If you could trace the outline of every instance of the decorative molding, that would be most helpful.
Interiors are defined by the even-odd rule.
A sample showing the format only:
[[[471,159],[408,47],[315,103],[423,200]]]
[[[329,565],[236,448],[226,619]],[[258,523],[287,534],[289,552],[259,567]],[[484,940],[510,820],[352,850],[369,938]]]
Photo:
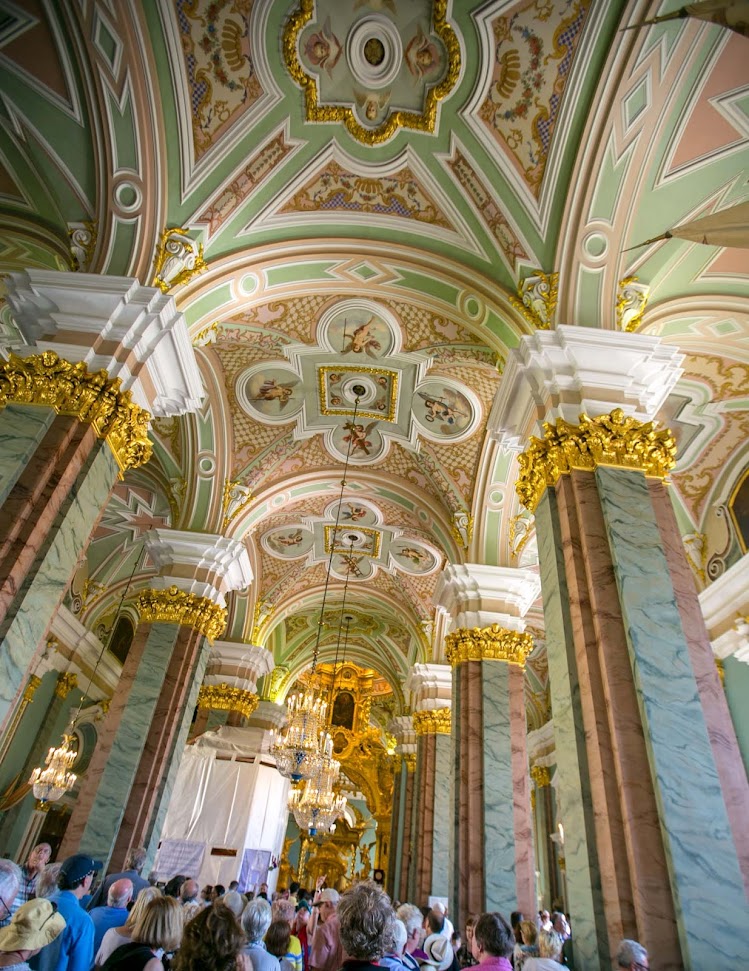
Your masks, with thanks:
[[[416,766],[416,754],[406,754],[402,756],[405,765],[408,772],[415,772]]]
[[[586,414],[580,414],[580,425],[573,425],[559,418],[555,424],[545,423],[543,440],[533,436],[525,452],[519,456],[520,471],[516,485],[516,490],[521,503],[533,513],[547,486],[554,486],[561,474],[568,474],[572,469],[593,470],[600,466],[610,466],[643,472],[648,477],[664,479],[674,467],[676,459],[676,441],[668,427],[658,430],[655,422],[641,422],[625,415],[622,409],[618,408],[609,414],[590,419]]]
[[[39,405],[54,409],[57,413],[74,417],[83,422],[92,424],[98,436],[107,441],[122,472],[146,463],[151,457],[152,449],[148,436],[149,413],[132,402],[130,392],[120,391],[121,379],[110,379],[104,370],[91,374],[84,363],[70,364],[51,351],[45,351],[41,354],[23,358],[11,353],[8,360],[0,362],[0,410],[10,403]]]
[[[249,718],[258,706],[259,698],[255,693],[235,687],[224,682],[218,685],[202,685],[199,691],[197,702],[197,708],[224,711],[236,711]]]
[[[548,767],[536,764],[530,767],[530,777],[536,787],[540,788],[551,785],[551,774]]]
[[[197,275],[207,269],[208,265],[203,256],[203,245],[196,243],[185,229],[175,227],[165,229],[162,233],[155,253],[153,284],[166,294],[174,288],[187,283]]]
[[[85,221],[68,223],[68,235],[74,271],[86,273],[90,271],[97,242],[97,225],[95,221]]]
[[[526,659],[534,647],[534,641],[529,633],[505,629],[495,623],[488,627],[471,629],[461,628],[448,635],[446,639],[446,656],[449,663],[454,667],[469,661],[498,660],[523,667]]]
[[[147,623],[160,622],[170,623],[190,627],[198,631],[212,641],[222,633],[226,626],[227,612],[225,608],[205,597],[201,597],[181,591],[176,585],[163,590],[150,589],[143,592],[135,599],[141,622]]]
[[[76,673],[65,672],[59,676],[54,692],[57,697],[64,700],[72,690],[77,687],[78,681]]]
[[[252,581],[253,575],[246,545],[241,541],[215,534],[154,527],[148,532],[145,542],[148,551],[161,575],[162,585],[176,586],[187,592],[212,601],[223,608],[226,603],[225,594],[229,591],[246,589]]]
[[[541,593],[540,580],[537,574],[530,570],[513,567],[492,566],[474,563],[448,564],[440,576],[432,600],[448,611],[454,627],[466,628],[487,627],[492,624],[514,629],[523,629],[522,619]]]
[[[619,330],[627,332],[634,332],[640,326],[650,293],[650,287],[644,284],[639,284],[637,276],[628,276],[619,281],[618,285],[616,305],[616,323]]]
[[[548,330],[552,328],[558,297],[558,273],[546,273],[540,269],[536,269],[518,282],[518,297],[511,297],[511,303],[533,327],[544,330]]]
[[[412,717],[413,721],[414,730],[417,736],[429,734],[451,734],[451,712],[450,708],[444,707],[444,708],[425,710],[414,712]]]
[[[34,674],[31,674],[23,693],[23,700],[28,703],[32,702],[37,689],[41,683],[41,678]]]

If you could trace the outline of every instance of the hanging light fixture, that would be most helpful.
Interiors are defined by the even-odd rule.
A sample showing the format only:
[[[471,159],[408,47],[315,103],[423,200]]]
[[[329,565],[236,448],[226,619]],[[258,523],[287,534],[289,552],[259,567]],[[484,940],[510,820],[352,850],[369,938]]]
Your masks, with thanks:
[[[288,721],[284,729],[271,732],[270,751],[275,758],[278,771],[285,777],[297,782],[304,780],[328,780],[332,774],[331,788],[340,770],[340,764],[334,759],[332,739],[327,729],[328,702],[324,698],[320,679],[316,676],[321,635],[333,560],[340,521],[342,503],[345,492],[349,464],[353,443],[352,435],[348,446],[341,485],[332,542],[331,542],[310,677],[307,687],[299,694],[292,695],[288,702]],[[352,423],[356,422],[359,400],[367,391],[362,385],[355,385],[352,389],[355,395]]]

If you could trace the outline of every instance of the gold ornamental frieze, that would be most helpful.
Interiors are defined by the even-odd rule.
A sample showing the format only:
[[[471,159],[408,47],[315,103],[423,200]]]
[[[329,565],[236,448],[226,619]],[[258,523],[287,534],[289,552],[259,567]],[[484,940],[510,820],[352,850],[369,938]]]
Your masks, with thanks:
[[[140,594],[136,601],[141,621],[146,622],[160,622],[171,623],[195,629],[213,641],[225,630],[227,613],[226,608],[220,606],[209,599],[182,591],[177,586],[172,586],[167,589],[148,589]]]
[[[484,628],[460,628],[446,636],[446,660],[454,667],[468,661],[498,660],[522,666],[534,647],[533,639],[530,633],[510,630],[494,624]]]
[[[257,707],[259,702],[258,696],[252,692],[224,683],[217,685],[201,685],[197,701],[197,708],[221,711],[233,711],[238,712],[249,718]]]
[[[412,717],[414,730],[417,735],[438,734],[451,734],[451,709],[447,707],[437,709],[423,710],[414,712]]]
[[[416,766],[416,754],[408,754],[402,756],[403,760],[408,772],[415,772]]]
[[[91,373],[83,362],[71,363],[61,358],[54,351],[45,351],[40,354],[23,358],[11,353],[8,361],[0,361],[0,408],[13,404],[30,404],[52,408],[58,414],[74,417],[93,426],[98,436],[107,441],[122,471],[142,465],[151,458],[152,446],[148,438],[150,414],[134,403],[130,391],[120,391],[121,383],[119,378],[111,379],[106,370]]]
[[[592,471],[601,466],[640,471],[651,478],[665,479],[674,466],[676,459],[676,441],[669,428],[658,428],[657,422],[643,422],[625,415],[622,409],[617,408],[610,413],[593,418],[581,413],[579,426],[559,419],[554,423],[545,423],[543,440],[533,436],[524,453],[519,456],[520,471],[516,485],[516,491],[522,504],[533,513],[547,487],[555,485],[560,476],[576,469]]]

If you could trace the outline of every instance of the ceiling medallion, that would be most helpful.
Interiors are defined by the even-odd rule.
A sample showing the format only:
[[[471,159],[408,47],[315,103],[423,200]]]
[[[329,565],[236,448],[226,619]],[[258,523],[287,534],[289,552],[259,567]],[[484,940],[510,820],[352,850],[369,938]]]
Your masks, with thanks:
[[[407,9],[391,0],[377,4],[377,12],[361,11],[361,4],[345,6],[331,0],[302,0],[286,25],[283,40],[283,55],[288,72],[304,91],[306,120],[312,122],[342,122],[355,139],[369,146],[388,141],[402,128],[432,133],[435,129],[438,103],[453,90],[460,72],[461,60],[460,48],[454,29],[446,22],[447,0],[423,0],[409,4]]]

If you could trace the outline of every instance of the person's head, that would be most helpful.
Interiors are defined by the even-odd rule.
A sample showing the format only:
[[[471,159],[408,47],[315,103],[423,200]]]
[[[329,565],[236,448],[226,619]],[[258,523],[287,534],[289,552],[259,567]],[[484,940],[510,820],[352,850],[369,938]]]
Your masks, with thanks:
[[[132,898],[133,892],[133,886],[132,881],[126,878],[122,878],[112,883],[108,891],[107,900],[107,906],[114,908],[125,908]]]
[[[180,893],[180,897],[183,904],[196,901],[200,892],[199,884],[194,879],[187,879],[183,884]]]
[[[182,942],[173,962],[174,971],[235,971],[237,958],[246,939],[234,915],[220,900],[205,908],[184,927]]]
[[[207,903],[210,903],[213,899],[213,885],[206,885],[203,889],[200,894],[201,898]]]
[[[291,925],[295,917],[295,906],[293,901],[287,898],[281,898],[274,901],[272,905],[273,921],[284,920]]]
[[[245,901],[241,894],[234,890],[228,890],[222,899],[224,903],[234,914],[237,919],[240,917],[245,905]]]
[[[422,926],[423,920],[421,910],[413,904],[407,903],[403,903],[397,910],[397,918],[401,920],[405,926],[407,934],[406,951],[410,952],[418,948],[421,942],[423,930]]]
[[[617,966],[621,969],[627,969],[627,971],[648,971],[649,967],[648,953],[644,947],[636,941],[629,939],[625,939],[621,941],[617,950]]]
[[[440,934],[444,927],[445,918],[443,913],[440,913],[433,909],[426,915],[426,923],[429,934]]]
[[[226,891],[225,886],[220,884],[218,884],[213,886],[211,896],[212,901],[216,900],[224,895]]]
[[[228,888],[229,892],[234,891],[238,891],[239,886],[239,882],[236,880],[232,880],[234,881],[231,881]]]
[[[176,898],[180,897],[182,887],[186,879],[184,875],[179,874],[172,877],[167,883],[164,888],[164,895],[170,897]]]
[[[124,871],[132,870],[140,874],[146,860],[147,852],[144,847],[136,847],[130,849],[127,853],[124,864]]]
[[[454,951],[457,952],[460,948],[462,943],[461,939],[461,935],[459,931],[454,931],[451,936],[451,943]]]
[[[318,899],[314,905],[318,908],[318,915],[320,920],[324,922],[329,918],[331,914],[335,913],[341,899],[338,891],[332,888],[325,888],[321,893]]]
[[[349,889],[341,896],[337,909],[342,947],[351,958],[373,962],[379,960],[384,954],[392,949],[395,915],[389,899],[383,889],[375,883],[367,881],[356,884]]]
[[[520,924],[524,917],[521,912],[512,912],[510,919],[511,928],[512,928],[515,940],[517,943],[521,943]]]
[[[289,923],[284,918],[272,921],[265,935],[264,941],[267,951],[271,954],[280,959],[284,957],[289,951],[291,932]]]
[[[56,939],[66,926],[66,922],[61,915],[56,912],[56,905],[45,899],[34,899],[20,906],[7,926],[0,929],[0,952],[16,952],[23,962],[36,954],[44,947]]]
[[[308,901],[302,900],[297,907],[293,925],[293,932],[296,933],[300,929],[307,926],[311,913],[311,906]]]
[[[407,932],[406,927],[403,921],[396,918],[393,927],[393,945],[392,952],[398,956],[403,955],[407,940]]]
[[[569,935],[569,925],[563,912],[555,911],[551,916],[553,929],[564,937]]]
[[[156,887],[149,887],[141,889],[129,913],[124,925],[127,929],[131,932],[150,902],[154,899],[159,898],[163,896],[162,891]]]
[[[488,955],[502,957],[509,957],[512,952],[515,940],[512,928],[502,914],[498,912],[482,913],[475,926],[472,953],[475,959],[479,961],[482,955]]]
[[[47,864],[36,879],[35,892],[37,898],[50,898],[56,891],[59,874],[62,864],[60,861],[55,863]]]
[[[564,942],[562,936],[553,930],[540,930],[538,944],[540,957],[545,958],[550,958],[557,961],[561,960],[562,949]]]
[[[44,842],[36,845],[31,851],[26,862],[26,869],[32,873],[39,873],[49,861],[52,854],[51,846],[48,843]]]
[[[272,922],[272,913],[270,904],[264,898],[254,898],[247,905],[241,916],[241,925],[250,943],[255,943],[263,939]]]
[[[17,864],[9,860],[4,859],[0,859],[0,920],[6,919],[11,912],[11,907],[19,889],[22,875],[20,869]]]
[[[132,931],[132,942],[143,944],[155,950],[161,948],[167,952],[175,951],[180,945],[183,931],[183,914],[179,903],[174,897],[160,896],[150,900],[135,924]]]
[[[76,894],[79,898],[87,894],[91,886],[95,873],[102,869],[102,863],[84,854],[76,854],[63,861],[58,877],[58,889],[71,891]]]
[[[530,946],[536,945],[538,932],[535,922],[530,920],[522,920],[520,923],[520,931],[523,944]]]
[[[469,915],[466,920],[465,927],[466,945],[470,952],[473,940],[475,927],[478,919],[476,915]]]

